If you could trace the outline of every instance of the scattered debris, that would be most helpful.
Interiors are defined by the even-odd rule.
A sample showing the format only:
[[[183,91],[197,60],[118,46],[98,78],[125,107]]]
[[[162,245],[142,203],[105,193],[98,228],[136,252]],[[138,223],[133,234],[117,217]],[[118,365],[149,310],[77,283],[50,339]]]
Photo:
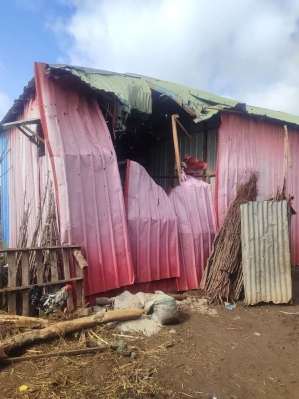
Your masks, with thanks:
[[[209,306],[208,298],[199,298],[190,296],[184,300],[178,303],[177,304],[179,310],[186,311],[194,311],[202,314],[206,314],[210,316],[216,317],[218,316],[218,312],[214,309]]]
[[[226,309],[228,310],[232,310],[237,306],[234,304],[230,304],[232,303],[225,302],[224,304]]]
[[[24,384],[25,385],[21,385],[19,388],[19,391],[22,392],[23,392],[27,391],[29,387],[28,386]]]

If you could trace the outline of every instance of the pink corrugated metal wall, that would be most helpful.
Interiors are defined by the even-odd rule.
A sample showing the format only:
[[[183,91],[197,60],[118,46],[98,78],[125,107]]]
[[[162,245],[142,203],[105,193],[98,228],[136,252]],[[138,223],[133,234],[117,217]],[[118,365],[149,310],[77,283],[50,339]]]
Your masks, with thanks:
[[[268,122],[258,121],[250,117],[233,114],[224,113],[221,115],[222,123],[219,130],[217,164],[217,176],[215,192],[215,205],[219,221],[222,222],[228,207],[235,194],[237,183],[251,170],[255,170],[259,172],[259,180],[258,185],[259,193],[258,200],[263,200],[267,198],[275,192],[278,185],[282,188],[284,175],[284,126]],[[299,132],[288,128],[290,148],[292,164],[292,168],[288,168],[287,183],[288,181],[287,191],[295,197],[293,204],[294,209],[299,213],[299,190],[298,177],[299,163],[298,159],[299,147]],[[299,225],[299,214],[292,217],[292,241],[291,245],[292,255],[292,263],[299,264],[299,241],[298,237]]]
[[[129,243],[128,239],[126,218],[122,188],[114,149],[108,128],[95,98],[87,98],[76,90],[65,89],[45,74],[45,64],[35,64],[35,78],[40,107],[42,123],[53,170],[60,225],[62,244],[81,244],[89,265],[88,278],[85,288],[86,296],[113,289],[133,283],[134,277]]]
[[[30,215],[27,226],[28,234],[28,240],[27,245],[30,246],[37,219],[37,213],[39,206],[40,197],[44,194],[49,166],[47,154],[41,157],[38,156],[37,146],[33,143],[22,133],[18,129],[14,128],[9,131],[8,139],[9,137],[9,169],[9,204],[10,215],[9,242],[9,246],[13,247],[18,244],[19,234],[19,230],[24,211],[24,196],[26,191],[26,204],[30,203]],[[18,116],[17,120],[39,118],[39,111],[37,99],[31,99],[25,104],[23,113]],[[37,126],[31,125],[31,129],[35,130]]]
[[[210,185],[191,176],[185,176],[185,180],[178,186],[172,190],[169,196],[178,219],[180,251],[181,274],[177,281],[179,291],[198,288],[212,245],[216,232],[216,220],[213,205]]]
[[[127,212],[128,228],[134,270],[136,283],[148,282],[176,277],[180,276],[180,268],[178,244],[178,240],[177,219],[169,199],[162,187],[157,185],[142,166],[136,162],[132,161],[127,161],[126,185],[125,196],[125,203]]]

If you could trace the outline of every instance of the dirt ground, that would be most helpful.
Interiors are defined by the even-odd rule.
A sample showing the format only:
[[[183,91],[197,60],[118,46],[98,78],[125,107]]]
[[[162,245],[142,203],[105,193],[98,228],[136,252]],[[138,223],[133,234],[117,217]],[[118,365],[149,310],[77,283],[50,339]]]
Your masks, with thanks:
[[[33,362],[25,362],[7,366],[0,370],[0,399],[6,399],[23,397],[32,399],[101,398],[110,399],[127,398],[160,399],[212,398],[214,394],[219,399],[255,399],[270,398],[297,399],[299,395],[299,371],[298,348],[299,332],[298,327],[299,317],[284,314],[280,311],[299,312],[299,272],[295,271],[294,276],[294,299],[293,306],[266,305],[251,307],[245,307],[241,304],[231,311],[214,305],[219,315],[216,317],[189,311],[181,313],[182,324],[164,328],[158,336],[147,338],[141,336],[123,338],[130,346],[134,346],[138,358],[123,357],[112,351],[91,355],[51,358]],[[26,353],[31,354],[68,348],[79,343],[78,335],[50,343],[37,345],[28,349]],[[117,330],[109,330],[105,327],[94,331],[98,337],[110,343],[118,342]],[[22,384],[28,385],[28,390],[22,394],[17,391]]]

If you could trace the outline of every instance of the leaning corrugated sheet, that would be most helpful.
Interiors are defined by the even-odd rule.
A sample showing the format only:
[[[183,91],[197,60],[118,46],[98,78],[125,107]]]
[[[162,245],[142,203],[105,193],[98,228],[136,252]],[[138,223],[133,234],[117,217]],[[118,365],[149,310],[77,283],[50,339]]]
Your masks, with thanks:
[[[282,187],[284,179],[284,127],[267,121],[262,121],[245,116],[223,113],[221,117],[222,123],[219,129],[217,163],[216,171],[215,204],[218,221],[221,223],[235,194],[237,185],[250,170],[259,172],[258,188],[259,192],[258,200],[265,200],[277,192],[277,187]],[[287,181],[287,192],[294,196],[293,207],[299,213],[299,186],[298,181],[299,159],[298,155],[299,149],[299,132],[290,128],[288,130],[292,167],[288,168]],[[292,219],[292,231],[291,246],[292,260],[293,264],[299,264],[299,242],[298,238],[299,226],[299,216],[295,215]]]
[[[104,118],[95,98],[87,98],[76,90],[64,89],[51,77],[45,76],[45,64],[35,64],[36,84],[41,113],[41,119],[48,149],[50,155],[56,192],[56,199],[60,220],[61,240],[62,244],[76,244],[81,245],[89,265],[85,289],[86,296],[110,290],[133,283],[134,277],[128,236],[123,194],[116,157],[112,141]]]
[[[180,291],[198,288],[212,245],[216,232],[216,223],[211,193],[210,185],[191,176],[186,176],[186,180],[172,190],[169,196],[178,219],[181,269],[180,277],[176,280]]]
[[[245,297],[245,304],[252,305],[262,302],[287,303],[291,300],[292,296],[291,266],[290,257],[289,232],[287,208],[287,201],[281,201],[277,202],[271,201],[264,201],[260,202],[251,202],[241,206],[242,242],[242,257]]]
[[[132,161],[127,161],[126,185],[125,194],[125,201],[127,213],[128,229],[133,265],[135,273],[135,282],[138,283],[167,279],[180,276],[180,267],[178,241],[177,219],[171,203],[167,195],[163,189],[155,183],[142,166],[136,162]]]

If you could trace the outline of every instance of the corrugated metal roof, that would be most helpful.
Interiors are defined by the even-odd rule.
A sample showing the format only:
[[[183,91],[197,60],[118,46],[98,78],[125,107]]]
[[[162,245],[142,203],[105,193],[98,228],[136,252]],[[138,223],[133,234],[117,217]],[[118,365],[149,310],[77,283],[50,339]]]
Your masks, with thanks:
[[[151,90],[146,82],[143,78],[119,74],[100,70],[98,71],[94,69],[75,67],[64,65],[50,65],[48,69],[48,73],[55,74],[61,71],[68,72],[77,77],[91,88],[98,91],[103,91],[115,94],[121,103],[124,112],[130,113],[133,108],[143,113],[151,114],[152,110]]]
[[[242,256],[245,296],[245,304],[252,305],[262,302],[288,303],[292,297],[291,267],[287,205],[286,201],[264,201],[262,202],[251,202],[241,206],[242,244]]]
[[[121,105],[119,116],[123,112],[128,114],[134,109],[146,114],[150,114],[152,110],[152,106],[151,89],[157,91],[170,97],[194,117],[195,122],[206,120],[210,118],[222,110],[228,110],[244,113],[251,115],[299,126],[299,117],[285,113],[247,105],[243,102],[234,100],[177,84],[148,77],[129,73],[124,74],[96,69],[62,64],[49,64],[47,68],[47,72],[57,77],[64,73],[73,75],[93,90],[113,93],[118,99]],[[2,121],[2,123],[13,120],[13,116],[20,112],[20,104],[22,105],[23,97],[28,95],[32,87],[33,81],[31,81],[22,94]]]
[[[149,88],[157,91],[170,97],[189,113],[195,117],[195,122],[206,120],[210,118],[221,110],[226,109],[247,113],[250,115],[258,116],[292,124],[299,125],[299,117],[285,113],[247,105],[243,102],[234,100],[206,92],[187,87],[177,84],[144,76],[127,73],[123,74],[88,68],[65,65],[49,65],[48,72],[54,74],[60,71],[66,71],[81,79],[81,81],[87,84],[92,88],[96,90],[102,90],[114,93],[123,104],[128,104],[129,109],[136,109],[142,112],[151,113],[151,96]]]

